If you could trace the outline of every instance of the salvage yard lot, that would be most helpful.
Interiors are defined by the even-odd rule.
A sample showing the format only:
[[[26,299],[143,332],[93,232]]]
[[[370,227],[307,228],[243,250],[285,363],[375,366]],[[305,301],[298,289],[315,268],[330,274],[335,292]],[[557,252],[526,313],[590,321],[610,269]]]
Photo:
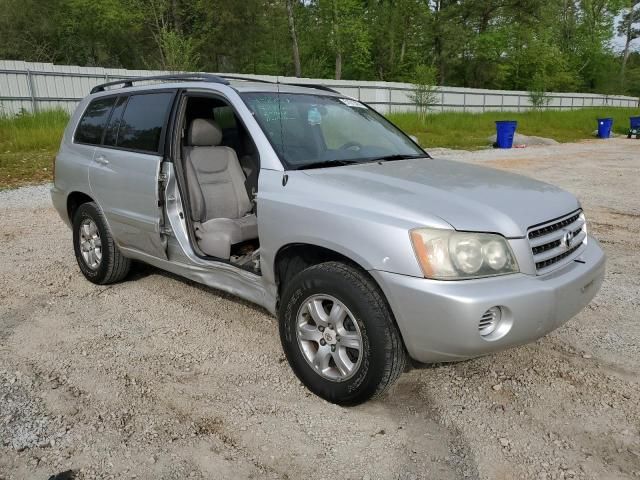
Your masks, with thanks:
[[[83,280],[73,257],[70,232],[50,206],[46,186],[0,191],[0,479],[40,479],[72,467],[82,478],[263,478],[286,479],[318,478],[371,479],[640,478],[640,178],[640,140],[614,139],[508,151],[433,151],[440,156],[516,172],[556,184],[580,196],[591,232],[600,240],[609,259],[604,287],[591,305],[564,326],[534,344],[466,362],[414,370],[402,376],[392,393],[359,407],[343,408],[327,403],[310,394],[296,381],[281,352],[276,321],[266,312],[236,298],[145,266],[137,266],[129,281],[103,288]]]

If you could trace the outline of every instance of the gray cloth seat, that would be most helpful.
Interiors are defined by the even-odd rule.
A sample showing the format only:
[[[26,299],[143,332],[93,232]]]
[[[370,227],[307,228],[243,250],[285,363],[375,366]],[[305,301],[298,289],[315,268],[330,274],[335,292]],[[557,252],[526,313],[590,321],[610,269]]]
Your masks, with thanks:
[[[258,237],[257,220],[255,215],[251,214],[252,206],[245,187],[245,178],[235,151],[231,148],[220,146],[222,139],[222,131],[214,121],[207,119],[193,119],[187,132],[187,145],[184,149],[185,170],[191,208],[191,217],[195,226],[195,233],[199,248],[207,255],[229,260],[232,245]]]

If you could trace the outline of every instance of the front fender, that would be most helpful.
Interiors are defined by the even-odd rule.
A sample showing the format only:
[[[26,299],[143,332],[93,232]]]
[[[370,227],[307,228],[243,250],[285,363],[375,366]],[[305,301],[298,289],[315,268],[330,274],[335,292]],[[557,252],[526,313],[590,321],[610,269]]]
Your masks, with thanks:
[[[258,216],[262,266],[265,280],[274,282],[273,266],[276,254],[283,246],[294,243],[305,243],[330,249],[352,260],[367,270],[378,270],[419,277],[423,276],[414,254],[408,231],[417,226],[415,219],[409,219],[387,213],[375,201],[375,192],[372,192],[371,201],[365,201],[361,198],[352,198],[349,192],[316,184],[312,176],[305,175],[301,172],[288,172],[288,182],[283,182],[283,173],[263,169],[260,174],[258,201]],[[435,223],[442,228],[452,228],[440,219],[433,219],[430,223]]]

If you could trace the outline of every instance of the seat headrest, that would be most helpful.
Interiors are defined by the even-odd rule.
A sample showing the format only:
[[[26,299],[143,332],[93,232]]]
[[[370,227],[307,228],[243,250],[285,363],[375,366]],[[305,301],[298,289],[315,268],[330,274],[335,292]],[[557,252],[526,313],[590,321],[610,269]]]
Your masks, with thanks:
[[[213,120],[200,118],[195,118],[190,125],[187,134],[187,144],[190,146],[217,146],[221,143],[223,134],[221,129]]]

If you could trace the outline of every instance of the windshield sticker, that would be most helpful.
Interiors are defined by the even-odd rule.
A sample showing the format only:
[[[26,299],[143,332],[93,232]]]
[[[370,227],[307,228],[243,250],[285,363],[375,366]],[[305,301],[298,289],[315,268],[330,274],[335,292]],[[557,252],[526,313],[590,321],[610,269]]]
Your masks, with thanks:
[[[350,107],[355,108],[359,108],[364,109],[368,108],[365,105],[358,101],[346,98],[340,98],[339,100],[344,104]]]
[[[315,105],[308,111],[308,121],[309,125],[320,125],[322,121],[321,113],[320,113]]]

